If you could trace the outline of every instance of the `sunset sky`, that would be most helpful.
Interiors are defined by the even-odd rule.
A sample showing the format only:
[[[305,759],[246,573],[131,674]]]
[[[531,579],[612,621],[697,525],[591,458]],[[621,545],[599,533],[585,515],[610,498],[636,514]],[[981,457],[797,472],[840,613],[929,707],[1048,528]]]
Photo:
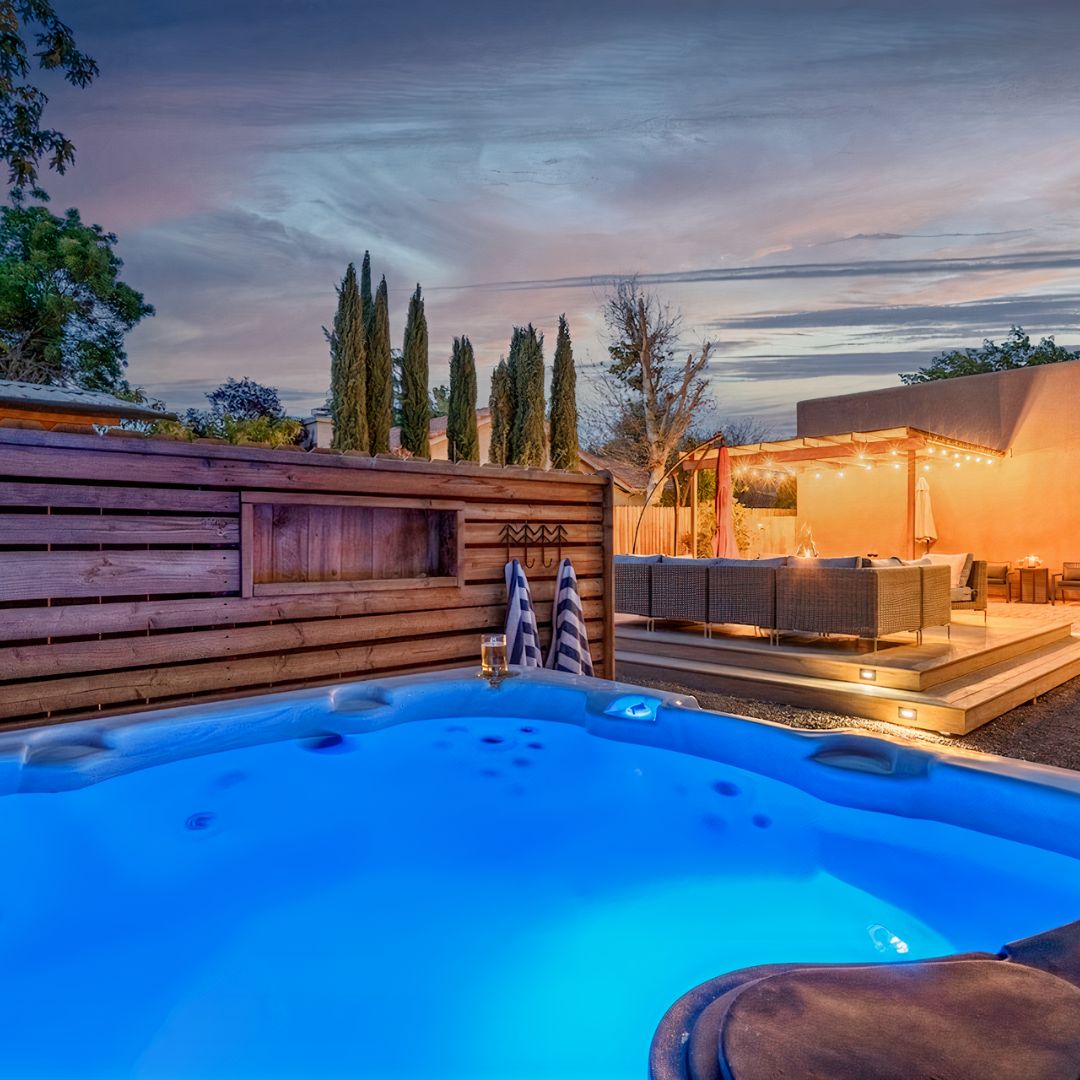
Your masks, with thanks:
[[[297,0],[59,0],[56,7],[101,66],[102,77],[84,92],[56,85],[46,117],[78,145],[78,162],[67,178],[45,177],[56,211],[69,204],[119,236],[126,278],[158,311],[129,337],[130,379],[176,408],[204,404],[202,394],[232,374],[278,385],[290,410],[305,413],[325,399],[330,363],[320,327],[333,317],[335,281],[366,248],[389,281],[393,338],[399,346],[409,290],[419,280],[427,298],[433,382],[446,381],[451,337],[467,332],[476,347],[483,405],[490,373],[516,324],[532,321],[549,335],[548,360],[560,312],[570,319],[578,364],[585,369],[606,357],[598,310],[612,276],[638,274],[684,311],[687,347],[707,336],[717,344],[711,371],[718,419],[751,415],[790,431],[797,399],[889,385],[942,348],[1006,335],[1011,322],[1080,345],[1080,82],[1076,75],[1080,4],[1071,2],[742,3],[615,0],[390,4]]]

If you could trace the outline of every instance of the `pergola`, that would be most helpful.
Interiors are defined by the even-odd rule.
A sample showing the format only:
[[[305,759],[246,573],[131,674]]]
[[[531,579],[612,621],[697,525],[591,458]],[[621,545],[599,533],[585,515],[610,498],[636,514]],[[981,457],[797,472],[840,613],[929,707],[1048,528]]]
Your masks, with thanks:
[[[873,469],[875,465],[888,464],[898,469],[906,469],[908,490],[907,507],[909,536],[913,533],[915,490],[919,461],[949,461],[987,466],[1007,456],[1008,451],[980,445],[911,427],[899,427],[821,436],[803,436],[782,440],[727,447],[734,479],[750,476],[778,480],[803,473],[820,474],[827,469],[842,474],[849,469]],[[717,467],[719,444],[691,450],[681,462],[682,468],[690,474],[691,535],[697,535],[697,472]]]

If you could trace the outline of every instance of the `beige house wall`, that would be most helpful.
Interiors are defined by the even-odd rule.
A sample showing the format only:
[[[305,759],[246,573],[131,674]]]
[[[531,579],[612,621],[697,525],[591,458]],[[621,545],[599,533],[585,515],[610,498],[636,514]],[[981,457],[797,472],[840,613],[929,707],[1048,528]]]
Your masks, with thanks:
[[[803,402],[798,405],[798,434],[804,436],[908,426],[1009,451],[1006,457],[988,465],[960,458],[947,462],[930,458],[918,465],[918,473],[929,481],[939,538],[933,550],[941,552],[973,551],[978,558],[1014,562],[1031,553],[1055,569],[1064,561],[1080,561],[1080,361]],[[887,462],[866,470],[846,470],[842,480],[834,472],[802,473],[798,487],[799,525],[809,524],[822,555],[866,553],[904,554],[910,545],[906,532],[907,471]]]

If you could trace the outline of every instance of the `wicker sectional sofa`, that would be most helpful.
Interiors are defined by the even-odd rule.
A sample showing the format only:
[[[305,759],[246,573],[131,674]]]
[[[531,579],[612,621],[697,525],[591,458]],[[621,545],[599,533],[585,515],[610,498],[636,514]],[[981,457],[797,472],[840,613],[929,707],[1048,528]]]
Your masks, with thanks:
[[[945,566],[911,565],[871,567],[854,558],[849,566],[828,565],[839,560],[774,559],[768,560],[684,559],[618,556],[615,560],[616,611],[657,619],[669,619],[703,623],[708,635],[710,625],[727,623],[756,626],[775,638],[783,631],[851,635],[872,640],[908,630],[920,636],[924,628],[949,625],[951,609],[949,569]]]

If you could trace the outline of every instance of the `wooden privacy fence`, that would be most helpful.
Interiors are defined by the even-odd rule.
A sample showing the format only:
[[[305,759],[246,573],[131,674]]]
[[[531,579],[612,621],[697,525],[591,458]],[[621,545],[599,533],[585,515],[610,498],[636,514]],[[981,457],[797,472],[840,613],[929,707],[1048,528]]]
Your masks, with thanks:
[[[678,532],[679,548],[676,552],[675,508],[671,506],[649,506],[644,512],[638,532],[636,554],[690,554],[683,538],[688,538],[691,528],[689,507],[679,507]],[[639,506],[614,506],[614,531],[613,546],[616,554],[634,553],[634,532],[643,509]]]
[[[611,485],[609,477],[148,439],[0,429],[0,723],[27,723],[261,689],[457,666],[478,658],[478,634],[501,628],[504,616],[503,567],[507,557],[525,557],[521,524],[558,541],[530,547],[528,572],[544,644],[548,638],[558,555],[574,560],[597,674],[613,676]]]
[[[691,513],[688,506],[678,509],[678,546],[676,550],[675,508],[671,506],[652,506],[645,510],[638,533],[636,554],[690,555],[688,542],[691,530]],[[749,547],[743,554],[752,558],[764,554],[783,554],[794,553],[796,514],[795,509],[746,508],[743,512]],[[633,552],[634,531],[642,508],[637,506],[614,506],[614,546],[615,554],[628,554]]]

